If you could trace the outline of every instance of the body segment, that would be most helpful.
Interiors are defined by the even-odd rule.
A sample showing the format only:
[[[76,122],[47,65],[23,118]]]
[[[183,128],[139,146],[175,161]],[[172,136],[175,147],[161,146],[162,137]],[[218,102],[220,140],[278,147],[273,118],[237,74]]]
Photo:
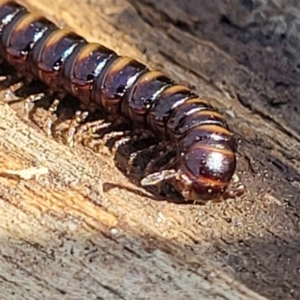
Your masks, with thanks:
[[[163,173],[183,195],[186,199],[199,200],[208,200],[220,197],[225,191],[236,169],[236,142],[224,119],[206,100],[201,98],[189,88],[176,83],[172,79],[157,71],[151,71],[143,64],[131,58],[120,56],[113,51],[99,44],[89,43],[83,38],[72,32],[57,27],[50,21],[40,16],[30,13],[22,6],[10,1],[0,4],[0,55],[12,65],[21,75],[29,76],[41,80],[54,90],[63,90],[71,94],[87,105],[92,104],[107,111],[110,115],[116,118],[122,116],[131,122],[135,126],[141,127],[151,131],[158,137],[169,141],[177,150],[177,155],[171,169]],[[160,182],[159,173],[153,178]]]

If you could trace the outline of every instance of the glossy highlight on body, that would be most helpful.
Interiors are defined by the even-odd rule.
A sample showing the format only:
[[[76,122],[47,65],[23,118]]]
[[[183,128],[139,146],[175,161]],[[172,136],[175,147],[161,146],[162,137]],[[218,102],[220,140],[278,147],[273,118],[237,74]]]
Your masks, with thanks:
[[[168,180],[187,200],[210,200],[223,196],[236,170],[236,157],[237,143],[224,118],[204,99],[187,87],[176,83],[167,76],[157,71],[153,71],[143,64],[132,58],[121,56],[102,45],[95,43],[89,43],[82,37],[68,30],[58,28],[55,24],[41,16],[28,12],[24,6],[11,1],[0,3],[0,56],[11,64],[20,74],[41,80],[53,90],[58,91],[62,90],[76,97],[86,105],[92,105],[104,110],[116,119],[120,117],[127,119],[136,127],[140,127],[150,131],[161,140],[167,140],[177,151],[177,156],[166,168],[148,176],[142,181],[143,185],[156,184]]]

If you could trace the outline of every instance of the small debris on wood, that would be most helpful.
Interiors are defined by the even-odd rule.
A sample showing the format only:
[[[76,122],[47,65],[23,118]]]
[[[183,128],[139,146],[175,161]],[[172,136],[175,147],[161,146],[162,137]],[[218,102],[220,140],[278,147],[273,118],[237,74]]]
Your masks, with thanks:
[[[34,179],[38,179],[40,176],[48,174],[49,172],[48,168],[42,167],[30,167],[30,168],[19,170],[6,170],[1,172],[0,175],[0,176],[10,178],[14,178],[26,180]]]

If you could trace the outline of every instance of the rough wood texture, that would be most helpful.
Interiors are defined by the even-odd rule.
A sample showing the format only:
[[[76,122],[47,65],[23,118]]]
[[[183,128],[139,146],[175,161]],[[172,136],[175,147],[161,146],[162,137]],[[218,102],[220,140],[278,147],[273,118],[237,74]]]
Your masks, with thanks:
[[[211,98],[213,103],[225,113],[232,128],[241,139],[239,154],[239,172],[248,189],[245,197],[223,203],[203,206],[183,205],[162,201],[134,184],[116,168],[114,159],[110,154],[96,153],[85,147],[69,148],[49,138],[31,122],[18,118],[6,104],[0,105],[0,212],[1,216],[0,279],[1,299],[104,299],[262,299],[300,299],[299,213],[300,209],[299,184],[299,104],[296,97],[299,87],[299,49],[294,27],[299,22],[297,2],[285,6],[285,1],[270,1],[267,5],[262,2],[242,1],[214,1],[146,0],[56,1],[49,6],[48,0],[21,2],[62,25],[67,25],[90,40],[100,42],[122,54],[133,56],[154,68],[162,70],[177,80],[193,86],[198,92]]]

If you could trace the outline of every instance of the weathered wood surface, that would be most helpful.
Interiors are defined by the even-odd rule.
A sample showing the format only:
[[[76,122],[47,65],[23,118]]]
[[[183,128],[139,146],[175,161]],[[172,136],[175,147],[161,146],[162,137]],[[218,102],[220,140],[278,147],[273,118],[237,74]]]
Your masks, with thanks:
[[[249,191],[244,198],[219,204],[209,204],[205,206],[185,205],[159,201],[134,184],[116,168],[114,159],[110,154],[94,152],[84,147],[70,148],[49,138],[31,122],[23,122],[8,105],[0,104],[0,212],[1,216],[0,279],[1,299],[252,299],[264,299],[255,292],[272,299],[300,299],[299,211],[299,159],[300,155],[297,93],[299,86],[297,40],[291,27],[297,20],[297,2],[285,8],[283,4],[250,7],[250,2],[224,1],[220,6],[218,1],[192,1],[148,0],[127,2],[118,0],[84,1],[56,1],[49,6],[49,1],[31,1],[22,2],[63,26],[67,25],[90,40],[100,42],[122,54],[133,56],[193,87],[200,93],[213,98],[212,102],[225,113],[231,126],[242,141],[239,153],[239,172]],[[32,167],[36,167],[37,175],[32,177],[30,172]]]

